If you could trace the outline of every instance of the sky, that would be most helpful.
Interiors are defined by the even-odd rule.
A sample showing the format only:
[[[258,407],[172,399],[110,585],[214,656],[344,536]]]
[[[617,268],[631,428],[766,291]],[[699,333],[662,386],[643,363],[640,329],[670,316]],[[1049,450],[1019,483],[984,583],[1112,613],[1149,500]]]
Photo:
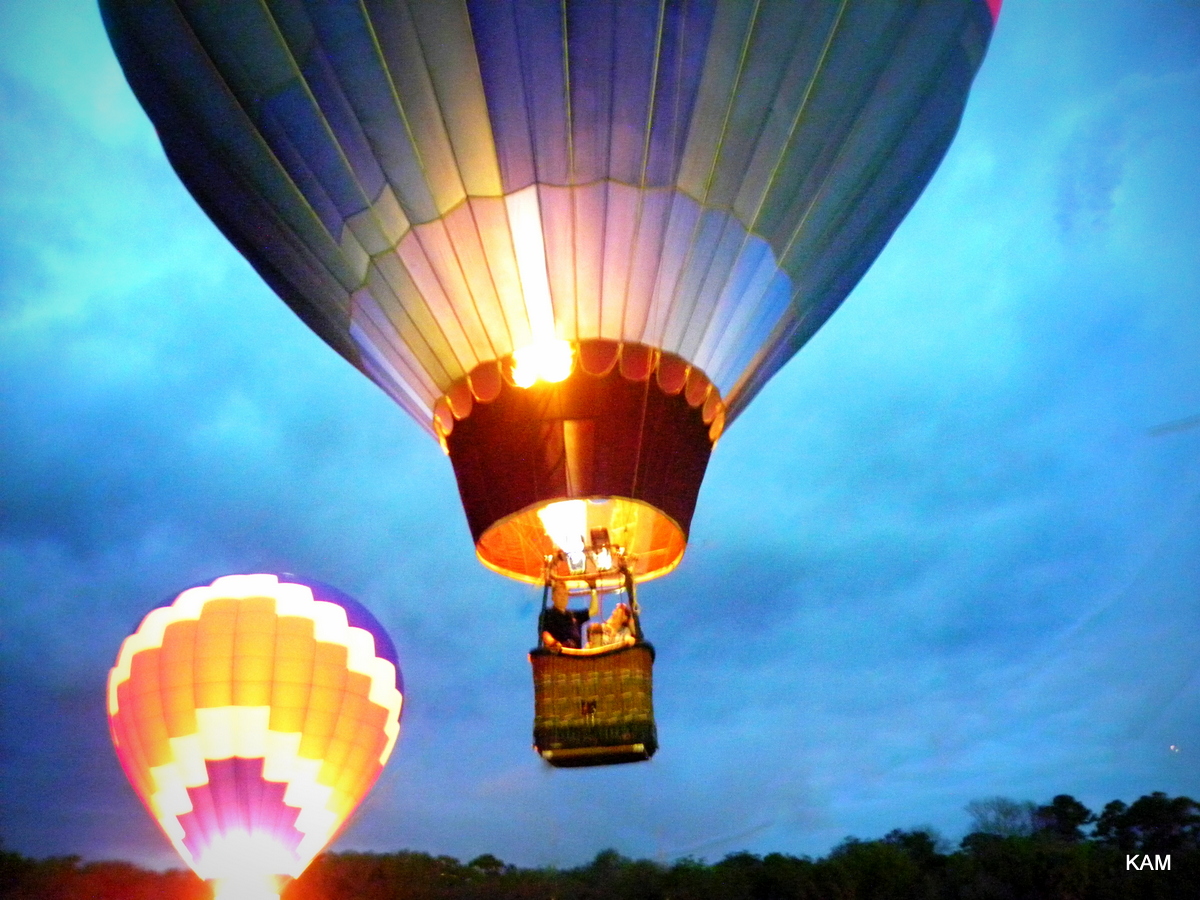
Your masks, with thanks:
[[[650,763],[583,771],[550,770],[531,750],[532,690],[526,652],[534,641],[538,592],[491,574],[476,561],[449,464],[439,447],[376,388],[307,330],[209,223],[174,176],[122,76],[90,0],[0,0],[0,626],[0,840],[9,851],[179,865],[124,778],[108,740],[103,687],[121,641],[148,611],[190,585],[232,572],[285,571],[329,582],[357,597],[379,617],[398,646],[408,695],[401,739],[384,775],[334,849],[415,850],[467,859],[487,851],[518,865],[577,866],[607,847],[640,859],[717,858],[738,850],[822,855],[848,834],[873,839],[896,827],[932,826],[954,843],[968,830],[967,802],[998,795],[1041,803],[1068,792],[1093,808],[1158,790],[1200,797],[1200,424],[1200,293],[1200,3],[1190,0],[1007,0],[955,143],[921,199],[848,301],[721,438],[704,483],[684,565],[642,590],[645,630],[656,646],[655,699],[661,749]]]

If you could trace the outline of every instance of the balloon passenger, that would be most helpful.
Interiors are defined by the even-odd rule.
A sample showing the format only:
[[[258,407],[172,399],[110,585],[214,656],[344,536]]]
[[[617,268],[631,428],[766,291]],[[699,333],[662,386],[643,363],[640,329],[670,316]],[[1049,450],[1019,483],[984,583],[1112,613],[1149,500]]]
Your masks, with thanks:
[[[594,645],[614,649],[623,646],[629,646],[637,642],[637,638],[629,605],[625,601],[616,605],[608,619],[599,626],[598,632],[594,637]]]
[[[552,584],[551,592],[552,606],[544,610],[542,614],[541,633],[542,645],[550,650],[560,651],[565,648],[580,650],[582,645],[581,638],[581,625],[599,612],[599,599],[597,594],[593,593],[589,609],[568,610],[569,592],[566,583],[557,581]]]

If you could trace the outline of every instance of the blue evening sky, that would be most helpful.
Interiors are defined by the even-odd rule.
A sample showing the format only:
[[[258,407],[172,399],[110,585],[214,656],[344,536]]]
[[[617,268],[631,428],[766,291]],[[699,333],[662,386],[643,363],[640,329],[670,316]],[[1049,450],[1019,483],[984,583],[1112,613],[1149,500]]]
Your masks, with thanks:
[[[851,298],[721,440],[706,478],[684,566],[644,590],[645,627],[658,649],[656,700],[662,749],[650,764],[589,771],[550,771],[530,750],[532,693],[525,653],[534,640],[536,592],[494,576],[476,563],[447,458],[381,392],[311,335],[216,232],[174,177],[117,66],[91,0],[2,0],[0,59],[0,838],[9,850],[176,865],[172,850],[140,808],[110,749],[103,702],[107,667],[143,614],[188,585],[232,571],[289,571],[333,583],[368,604],[395,637],[410,694],[399,750],[339,848],[497,855],[510,863],[576,865],[608,846],[637,858],[720,857],[733,850],[822,854],[843,837],[927,824],[956,841],[967,827],[966,802],[996,794],[1042,802],[1067,791],[1093,807],[1157,790],[1200,796],[1200,427],[1154,428],[1200,415],[1200,4],[1192,0],[1007,0],[956,142],[924,196]]]

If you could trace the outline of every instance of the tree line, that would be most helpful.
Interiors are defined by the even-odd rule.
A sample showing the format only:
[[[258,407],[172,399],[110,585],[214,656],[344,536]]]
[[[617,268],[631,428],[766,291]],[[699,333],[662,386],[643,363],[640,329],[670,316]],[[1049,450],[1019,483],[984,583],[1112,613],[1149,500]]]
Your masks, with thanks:
[[[847,839],[819,859],[781,854],[734,853],[713,864],[686,857],[671,863],[629,859],[612,850],[601,851],[590,863],[576,868],[519,868],[486,853],[465,863],[451,857],[412,852],[323,854],[283,892],[283,900],[791,900],[1169,900],[1200,895],[1200,805],[1191,799],[1155,792],[1128,804],[1114,800],[1096,814],[1070,795],[1060,795],[1042,806],[997,797],[968,804],[973,830],[954,848],[930,828],[897,829],[876,840]],[[210,900],[209,888],[189,871],[152,872],[125,862],[82,862],[77,856],[37,860],[0,849],[0,897],[4,900]]]

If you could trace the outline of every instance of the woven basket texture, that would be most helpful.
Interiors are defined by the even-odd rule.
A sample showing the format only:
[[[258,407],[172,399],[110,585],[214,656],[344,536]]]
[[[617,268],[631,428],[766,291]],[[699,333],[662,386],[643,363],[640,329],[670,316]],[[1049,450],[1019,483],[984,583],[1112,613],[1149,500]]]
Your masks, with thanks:
[[[614,746],[643,743],[649,756],[658,747],[653,713],[652,682],[653,648],[646,642],[611,653],[588,657],[577,657],[535,651],[530,657],[533,668],[535,699],[534,743],[540,750]]]

